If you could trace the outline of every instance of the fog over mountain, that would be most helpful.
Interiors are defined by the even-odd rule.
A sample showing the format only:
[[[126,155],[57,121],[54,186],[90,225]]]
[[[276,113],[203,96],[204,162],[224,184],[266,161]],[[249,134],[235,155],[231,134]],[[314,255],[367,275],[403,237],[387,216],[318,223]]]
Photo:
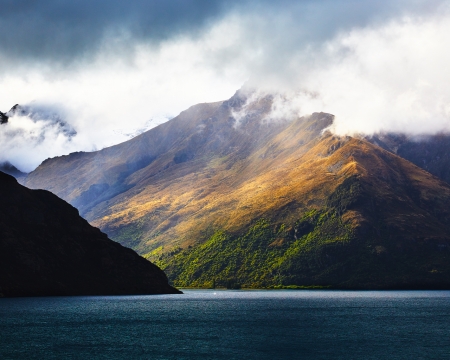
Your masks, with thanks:
[[[48,114],[59,114],[74,133],[70,136],[53,123],[51,118],[32,121],[23,116],[0,126],[0,155],[23,171],[30,171],[46,158],[75,151],[99,149],[125,140],[172,117],[193,104],[227,99],[242,85],[261,94],[277,94],[269,121],[322,111],[336,115],[332,130],[338,134],[371,133],[382,131],[408,132],[412,134],[448,131],[450,114],[449,64],[450,54],[446,36],[450,31],[450,10],[447,1],[364,1],[340,0],[271,2],[267,1],[153,1],[108,2],[100,0],[71,3],[46,0],[38,3],[10,1],[3,2],[0,20],[0,111],[5,112],[14,105],[46,107]]]

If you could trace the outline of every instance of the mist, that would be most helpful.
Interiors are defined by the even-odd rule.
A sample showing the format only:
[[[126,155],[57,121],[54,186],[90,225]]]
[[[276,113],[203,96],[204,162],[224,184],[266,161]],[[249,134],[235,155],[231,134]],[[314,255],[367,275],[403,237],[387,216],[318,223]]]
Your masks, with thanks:
[[[450,131],[450,68],[450,52],[446,38],[450,31],[450,8],[446,1],[381,1],[376,3],[355,1],[283,1],[278,5],[268,1],[212,2],[188,1],[189,5],[159,3],[148,8],[142,1],[133,1],[129,7],[115,3],[109,9],[103,1],[81,2],[76,8],[48,0],[38,7],[20,7],[17,2],[9,2],[0,16],[4,33],[0,38],[0,110],[5,112],[16,103],[32,107],[45,107],[48,118],[13,117],[7,125],[0,126],[0,161],[8,160],[23,171],[31,171],[47,158],[75,151],[93,151],[121,142],[172,118],[195,103],[227,100],[242,86],[261,96],[271,94],[274,98],[273,110],[267,121],[287,120],[321,111],[335,115],[335,122],[330,130],[340,135],[370,134],[382,131],[407,133],[413,135]],[[51,119],[56,113],[71,132],[65,131]],[[44,45],[34,40],[38,36],[49,40]]]

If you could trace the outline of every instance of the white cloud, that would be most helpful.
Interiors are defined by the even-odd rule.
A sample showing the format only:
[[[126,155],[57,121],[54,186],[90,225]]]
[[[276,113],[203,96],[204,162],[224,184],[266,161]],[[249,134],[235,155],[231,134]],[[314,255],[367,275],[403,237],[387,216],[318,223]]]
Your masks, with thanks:
[[[313,71],[307,79],[306,86],[320,92],[324,106],[322,110],[330,112],[336,115],[335,129],[337,133],[392,131],[412,133],[432,133],[450,130],[450,119],[448,109],[450,102],[450,72],[448,66],[450,59],[450,49],[444,45],[448,41],[446,34],[450,33],[450,16],[448,13],[424,19],[418,18],[408,18],[393,22],[380,28],[366,29],[352,32],[337,39],[331,43],[324,55],[331,60],[324,68]],[[339,57],[340,52],[345,52],[336,63],[332,60]]]
[[[297,7],[267,14],[261,11],[233,12],[211,26],[210,30],[194,37],[178,35],[157,44],[131,41],[127,55],[120,53],[124,39],[107,39],[93,61],[80,61],[79,66],[53,68],[44,64],[20,66],[0,76],[0,110],[5,111],[14,104],[55,104],[64,109],[64,120],[76,130],[77,135],[69,139],[54,131],[53,127],[40,127],[46,141],[36,142],[28,125],[23,124],[21,136],[12,138],[12,132],[1,127],[0,153],[22,170],[30,171],[47,157],[59,155],[74,151],[99,149],[128,139],[130,135],[158,124],[194,104],[228,99],[247,80],[262,93],[276,94],[271,118],[276,120],[323,111],[336,115],[334,130],[338,134],[369,133],[380,131],[401,131],[416,134],[449,130],[450,104],[450,49],[447,45],[450,28],[450,11],[445,2],[435,0],[422,16],[397,11],[395,17],[382,22],[379,16],[375,20],[353,21],[353,27],[328,26],[336,7],[325,8],[330,2],[315,8],[315,2],[308,2],[311,18],[302,13],[306,8]],[[318,31],[320,36],[307,36],[308,31]],[[350,15],[344,14],[341,23]]]
[[[445,46],[450,30],[450,12],[444,6],[439,13],[429,14],[425,17],[402,17],[384,24],[362,28],[356,28],[349,32],[342,33],[318,46],[308,47],[295,51],[280,49],[280,56],[288,62],[290,70],[287,74],[281,61],[278,66],[283,70],[278,71],[275,63],[265,77],[260,71],[263,67],[252,73],[251,86],[264,92],[276,94],[271,116],[275,119],[306,115],[319,111],[329,112],[336,116],[332,130],[339,134],[372,133],[381,131],[400,132],[412,134],[427,134],[450,131],[450,80],[450,48]],[[264,59],[263,64],[271,61]],[[296,62],[298,67],[292,66]]]
[[[137,44],[134,52],[128,60],[118,57],[109,49],[99,55],[96,61],[87,67],[61,72],[57,69],[53,72],[47,68],[33,68],[20,75],[16,74],[0,78],[0,95],[2,111],[7,111],[13,104],[56,104],[65,111],[65,120],[75,128],[77,135],[69,141],[58,143],[51,141],[37,144],[26,126],[22,130],[22,139],[12,139],[0,142],[0,152],[23,171],[30,171],[47,157],[59,155],[74,151],[99,149],[127,140],[130,134],[139,133],[141,128],[151,128],[177,115],[188,107],[201,102],[210,102],[227,99],[237,90],[246,79],[245,74],[237,69],[222,69],[218,72],[216,67],[205,62],[211,53],[223,51],[229,44],[231,27],[220,24],[199,40],[179,37],[166,42],[157,48],[142,44]],[[0,127],[0,132],[4,138],[13,134]],[[53,139],[53,134],[45,134],[49,129],[41,128],[45,138]],[[20,148],[23,158],[11,150]],[[23,123],[14,120],[15,126]],[[224,31],[223,26],[227,27],[230,31]],[[34,153],[27,157],[26,153]]]
[[[57,121],[51,115],[44,118],[35,118],[27,116],[16,115],[11,117],[8,123],[1,125],[0,134],[0,144],[1,149],[0,156],[0,162],[10,161],[14,164],[20,164],[20,168],[24,170],[33,169],[37,164],[44,159],[52,156],[56,153],[64,153],[67,148],[71,146],[71,139],[75,135],[72,129],[65,124]]]

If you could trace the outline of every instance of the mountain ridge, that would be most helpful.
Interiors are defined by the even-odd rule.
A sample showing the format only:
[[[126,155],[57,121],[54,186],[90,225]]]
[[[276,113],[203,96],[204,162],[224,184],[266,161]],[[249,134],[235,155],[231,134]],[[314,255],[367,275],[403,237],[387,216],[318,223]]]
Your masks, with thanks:
[[[8,161],[4,161],[6,162],[0,163],[0,171],[1,171],[7,174],[15,177],[16,179],[21,180],[25,178],[27,174],[23,172],[18,169]]]
[[[432,135],[413,136],[404,134],[386,133],[382,133],[364,137],[369,141],[383,148],[402,157],[436,176],[450,184],[450,155],[448,150],[450,147],[450,135],[446,133],[440,133]]]
[[[122,144],[95,153],[77,154],[46,161],[26,178],[26,184],[32,187],[44,185],[78,207],[86,218],[119,242],[131,247],[161,266],[176,286],[202,286],[236,284],[251,287],[298,286],[330,286],[338,288],[405,288],[450,287],[446,277],[450,270],[445,264],[449,244],[448,210],[445,204],[450,198],[449,185],[405,160],[363,139],[334,135],[327,131],[335,118],[330,114],[318,113],[288,121],[272,117],[273,96],[249,97],[241,90],[225,102],[195,105],[172,120]],[[383,271],[381,258],[401,259],[404,267],[392,268],[390,275]],[[402,250],[412,246],[427,254],[421,261],[416,250],[404,258]],[[373,279],[364,261],[379,273],[378,281]],[[405,227],[409,218],[422,227]],[[410,264],[414,261],[421,264],[419,273]],[[349,267],[355,268],[355,275],[347,271]],[[408,273],[416,274],[416,282]],[[352,253],[359,253],[360,261]],[[59,179],[49,184],[48,179]]]

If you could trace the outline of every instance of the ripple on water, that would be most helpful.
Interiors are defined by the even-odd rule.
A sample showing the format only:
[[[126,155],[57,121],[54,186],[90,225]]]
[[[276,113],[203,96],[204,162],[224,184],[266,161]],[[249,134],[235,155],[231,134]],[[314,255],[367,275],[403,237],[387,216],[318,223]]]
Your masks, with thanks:
[[[98,297],[76,297],[0,299],[0,359],[78,358],[88,359],[313,359],[448,358],[450,354],[450,291],[232,291],[210,290],[186,290],[184,295]]]

